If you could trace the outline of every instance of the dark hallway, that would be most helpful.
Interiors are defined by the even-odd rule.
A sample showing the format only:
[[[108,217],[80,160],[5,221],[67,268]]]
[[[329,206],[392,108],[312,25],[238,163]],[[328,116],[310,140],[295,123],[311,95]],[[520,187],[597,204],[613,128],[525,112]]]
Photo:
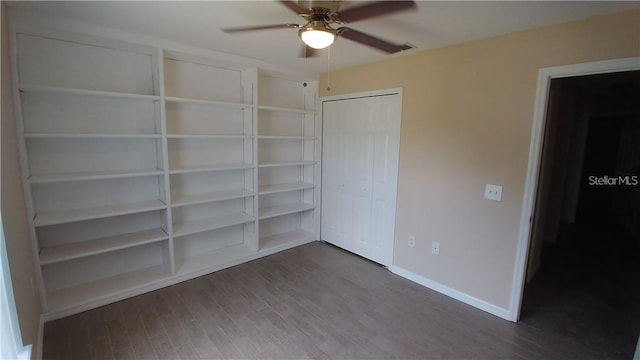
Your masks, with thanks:
[[[523,301],[520,321],[573,342],[576,346],[590,348],[603,358],[632,359],[640,331],[640,71],[630,72],[586,76],[553,80],[550,96],[536,213],[528,279]]]

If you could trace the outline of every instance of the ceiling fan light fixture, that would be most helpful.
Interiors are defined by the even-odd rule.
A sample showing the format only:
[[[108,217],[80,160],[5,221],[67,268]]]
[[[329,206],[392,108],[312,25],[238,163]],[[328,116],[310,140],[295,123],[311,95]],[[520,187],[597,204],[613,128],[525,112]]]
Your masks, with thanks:
[[[331,45],[336,40],[336,32],[323,21],[311,21],[299,30],[299,36],[306,45],[315,49],[322,49]]]

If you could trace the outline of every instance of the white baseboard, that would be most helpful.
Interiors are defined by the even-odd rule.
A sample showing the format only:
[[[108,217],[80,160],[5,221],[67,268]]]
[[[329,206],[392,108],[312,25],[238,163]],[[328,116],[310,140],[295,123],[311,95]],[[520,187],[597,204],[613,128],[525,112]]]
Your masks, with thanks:
[[[388,268],[393,273],[414,282],[433,290],[467,304],[501,318],[511,321],[513,321],[509,310],[492,304],[441,284],[394,265],[393,265]]]

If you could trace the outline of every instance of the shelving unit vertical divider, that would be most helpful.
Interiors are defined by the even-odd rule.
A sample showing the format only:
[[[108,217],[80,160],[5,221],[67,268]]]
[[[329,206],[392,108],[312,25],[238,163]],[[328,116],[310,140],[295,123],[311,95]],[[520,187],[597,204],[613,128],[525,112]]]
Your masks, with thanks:
[[[18,28],[15,23],[11,25],[11,33],[9,37],[11,58],[13,97],[14,114],[16,123],[16,131],[19,154],[19,160],[22,174],[30,174],[30,169],[28,160],[26,139],[24,136],[25,131],[20,88],[18,61]],[[26,176],[21,176],[25,200],[29,229],[32,252],[35,260],[34,263],[37,284],[39,291],[40,301],[43,311],[48,311],[47,293],[43,278],[39,260],[39,246],[34,222],[36,214],[31,187]]]
[[[242,71],[241,76],[243,103],[254,105],[243,110],[243,131],[245,136],[250,135],[250,140],[244,139],[244,163],[249,163],[253,164],[253,168],[244,170],[244,185],[245,189],[250,189],[255,195],[249,198],[244,198],[246,212],[255,218],[254,222],[245,224],[244,233],[244,244],[247,245],[256,252],[259,250],[259,232],[258,209],[259,209],[258,182],[258,117],[257,94],[258,68],[250,68]]]
[[[172,209],[168,151],[168,141],[166,121],[166,100],[164,78],[164,49],[159,48],[156,53],[156,57],[154,57],[153,68],[154,74],[157,74],[157,79],[158,93],[161,97],[157,107],[159,118],[159,125],[161,132],[161,159],[159,159],[163,169],[162,184],[159,183],[160,195],[167,207],[163,219],[163,227],[166,231],[169,238],[166,246],[163,247],[164,264],[168,264],[170,274],[174,275],[176,271],[174,247]],[[164,195],[162,192],[164,188]]]
[[[308,110],[313,109],[313,112],[304,113],[303,130],[303,138],[311,138],[311,140],[303,140],[303,149],[302,160],[316,161],[316,165],[303,167],[302,180],[307,183],[316,184],[316,187],[309,189],[303,191],[303,202],[308,203],[315,204],[317,210],[303,214],[301,227],[319,237],[320,231],[320,221],[319,221],[321,201],[320,195],[321,167],[319,160],[321,156],[321,140],[322,126],[320,108],[320,103],[318,97],[318,81],[308,81],[304,93],[304,108]]]

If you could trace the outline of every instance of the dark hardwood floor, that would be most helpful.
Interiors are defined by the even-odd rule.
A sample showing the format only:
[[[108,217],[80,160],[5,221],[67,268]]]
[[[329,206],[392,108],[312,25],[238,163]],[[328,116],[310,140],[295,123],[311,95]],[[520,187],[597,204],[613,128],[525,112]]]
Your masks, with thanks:
[[[399,277],[376,264],[321,242],[315,242],[166,288],[45,324],[44,359],[177,359],[258,358],[291,359],[298,358],[371,359],[395,358],[402,359],[577,359],[600,358],[600,354],[566,341],[552,333],[546,333],[526,324],[508,322]]]

